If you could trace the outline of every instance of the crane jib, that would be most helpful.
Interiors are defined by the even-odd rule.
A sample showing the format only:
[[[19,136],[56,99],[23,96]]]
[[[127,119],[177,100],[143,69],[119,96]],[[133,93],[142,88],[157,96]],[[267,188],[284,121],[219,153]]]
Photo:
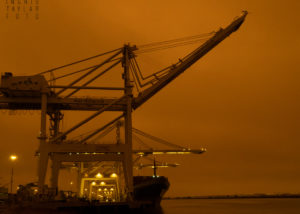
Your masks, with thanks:
[[[133,101],[133,108],[137,108],[140,106],[154,95],[161,89],[182,73],[217,45],[221,42],[232,33],[239,29],[239,28],[244,21],[247,15],[247,11],[243,11],[243,14],[232,22],[232,23],[225,28],[217,31],[215,35],[202,45],[192,52],[192,54],[175,67],[171,68],[169,72],[158,81],[150,87],[141,92]]]

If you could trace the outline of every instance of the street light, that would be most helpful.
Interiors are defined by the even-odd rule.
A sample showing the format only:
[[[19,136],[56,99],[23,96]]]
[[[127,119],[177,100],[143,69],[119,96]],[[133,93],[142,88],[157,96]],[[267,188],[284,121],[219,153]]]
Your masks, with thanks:
[[[11,170],[11,191],[10,192],[12,193],[13,179],[14,172],[13,168],[13,164]],[[18,157],[15,155],[11,155],[10,158],[11,161],[14,162],[16,161]]]
[[[17,156],[15,155],[11,155],[10,158],[13,162],[14,161],[17,159]]]

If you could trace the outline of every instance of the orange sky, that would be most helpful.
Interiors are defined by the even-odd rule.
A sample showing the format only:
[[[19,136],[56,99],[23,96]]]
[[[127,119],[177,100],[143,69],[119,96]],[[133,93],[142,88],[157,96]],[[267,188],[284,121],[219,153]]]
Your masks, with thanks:
[[[12,72],[16,75],[34,74],[66,63],[120,47],[125,43],[142,44],[210,32],[228,24],[243,10],[248,10],[249,14],[245,22],[239,30],[228,38],[134,113],[133,122],[135,127],[175,143],[193,148],[206,147],[208,151],[204,155],[192,156],[166,157],[166,160],[180,163],[181,167],[159,170],[159,174],[168,176],[171,184],[168,196],[214,194],[300,192],[299,120],[300,116],[299,52],[300,42],[299,28],[300,18],[298,13],[300,9],[300,2],[296,0],[279,1],[275,0],[239,0],[217,1],[185,0],[162,0],[143,1],[139,0],[117,1],[84,0],[79,1],[65,0],[40,0],[40,20],[4,18],[4,1],[1,1],[0,34],[1,43],[0,58],[0,72]],[[19,154],[19,161],[15,164],[16,183],[26,183],[35,179],[36,161],[33,155],[38,145],[36,137],[39,132],[39,114],[11,115],[7,112],[2,112],[0,127],[0,183],[8,183],[10,166],[8,155],[13,152]],[[144,62],[153,60],[153,64],[163,67],[172,63],[172,58],[176,59],[185,55],[181,50],[171,49],[169,53],[159,58],[154,55],[145,56]],[[72,116],[67,114],[64,126],[71,126],[73,122]],[[151,73],[151,66],[144,66],[145,72]]]

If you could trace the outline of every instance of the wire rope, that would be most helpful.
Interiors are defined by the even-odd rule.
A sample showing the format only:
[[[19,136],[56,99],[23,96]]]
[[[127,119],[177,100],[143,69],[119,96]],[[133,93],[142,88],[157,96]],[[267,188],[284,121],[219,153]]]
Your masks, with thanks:
[[[173,143],[167,141],[162,139],[149,134],[135,128],[132,128],[132,129],[134,132],[147,138],[155,141],[162,144],[172,147],[176,147],[182,149],[188,149],[186,148]]]
[[[201,42],[201,41],[205,41],[209,39],[207,38],[205,39],[199,39],[191,41],[187,41],[179,43],[174,44],[170,44],[163,46],[155,47],[143,50],[137,50],[136,53],[139,54],[152,52],[166,49],[173,48],[181,46],[189,45]]]
[[[133,136],[136,140],[136,141],[149,149],[151,149],[152,151],[153,148],[144,142],[134,133],[133,132]]]
[[[143,48],[148,47],[161,45],[170,43],[174,43],[182,41],[194,39],[199,38],[207,37],[215,33],[214,30],[213,32],[207,33],[191,36],[185,37],[169,40],[158,42],[151,43],[143,45],[138,46],[139,48]]]
[[[48,80],[48,82],[54,81],[59,79],[73,75],[87,70],[93,68],[94,68],[100,65],[101,64],[97,64],[95,65],[81,69],[67,74],[53,78],[53,79]],[[119,58],[113,59],[106,63],[114,62],[112,61],[120,60],[121,58],[120,56]]]
[[[112,53],[116,51],[120,50],[123,48],[120,48],[116,49],[106,52],[93,56],[80,60],[74,62],[61,66],[47,70],[43,72],[41,72],[35,75],[39,75],[43,74],[57,70],[63,68],[76,64],[86,61],[102,56],[107,54]]]

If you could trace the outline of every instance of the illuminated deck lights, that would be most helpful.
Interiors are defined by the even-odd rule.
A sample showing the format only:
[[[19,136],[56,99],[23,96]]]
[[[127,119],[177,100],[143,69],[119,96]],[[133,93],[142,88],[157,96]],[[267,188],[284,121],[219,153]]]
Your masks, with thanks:
[[[116,178],[117,176],[117,174],[115,173],[113,173],[109,176],[112,178]]]
[[[97,173],[95,177],[98,178],[102,178],[104,176],[100,173]]]

